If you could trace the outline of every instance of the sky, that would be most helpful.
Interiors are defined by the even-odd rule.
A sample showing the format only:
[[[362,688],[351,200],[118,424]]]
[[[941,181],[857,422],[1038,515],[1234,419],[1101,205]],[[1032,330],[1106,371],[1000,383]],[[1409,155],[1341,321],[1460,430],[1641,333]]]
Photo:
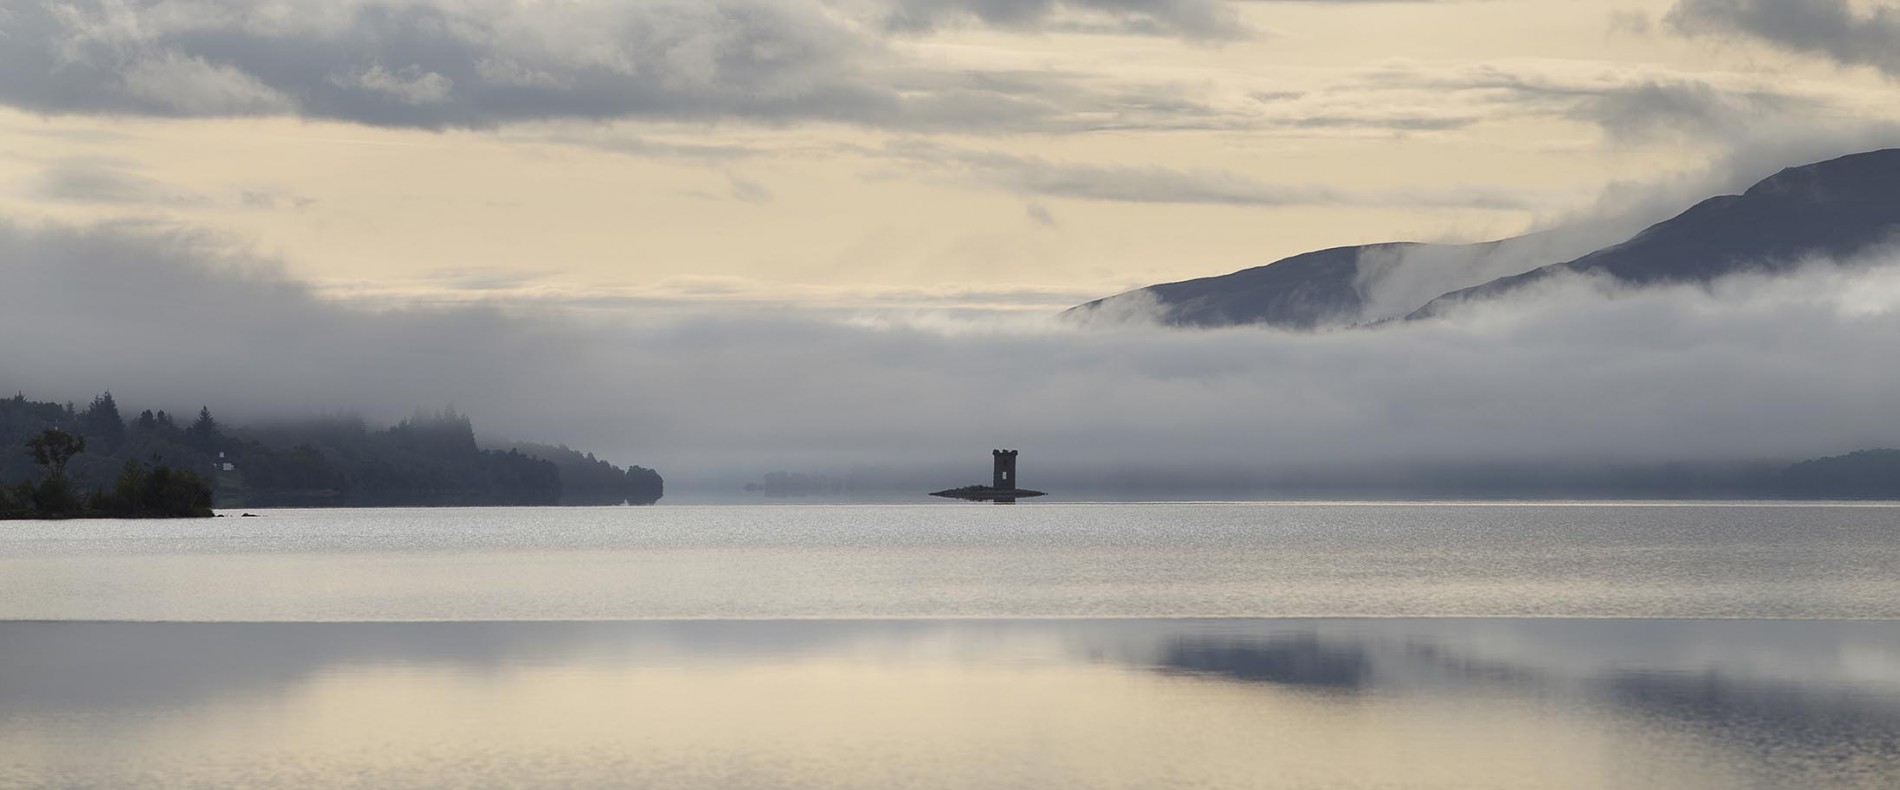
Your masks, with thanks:
[[[566,442],[690,477],[927,461],[1014,443],[1072,467],[1206,463],[1267,465],[1533,456],[1627,459],[1794,457],[1900,441],[1892,414],[1900,379],[1870,370],[1900,318],[1891,274],[1816,267],[1795,282],[1637,295],[1566,283],[1533,307],[1497,307],[1437,325],[1333,335],[1066,328],[1048,319],[1064,307],[1151,283],[1220,274],[1322,247],[1398,240],[1477,241],[1564,227],[1579,254],[1787,166],[1900,143],[1900,4],[1838,0],[1305,0],[728,0],[630,3],[595,0],[167,0],[159,2],[0,0],[0,384],[38,398],[84,400],[99,391],[182,410],[203,402],[241,419],[338,410],[389,418],[450,402],[508,438]]]

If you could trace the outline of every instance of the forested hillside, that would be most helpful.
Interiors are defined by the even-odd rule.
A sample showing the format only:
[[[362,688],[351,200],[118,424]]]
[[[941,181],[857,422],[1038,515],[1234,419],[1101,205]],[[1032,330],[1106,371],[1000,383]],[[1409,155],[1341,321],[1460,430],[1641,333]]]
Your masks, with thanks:
[[[657,501],[663,488],[658,473],[639,467],[622,468],[568,449],[523,444],[543,452],[478,447],[471,419],[452,410],[417,414],[390,427],[375,430],[359,417],[326,417],[249,426],[225,425],[203,408],[186,422],[163,411],[144,410],[127,419],[109,391],[84,407],[28,400],[22,393],[0,402],[0,484],[32,481],[41,470],[24,448],[26,440],[50,428],[86,438],[86,450],[72,457],[65,472],[82,492],[111,487],[129,461],[164,464],[200,474],[212,481],[219,506],[359,506],[647,504]]]
[[[631,465],[623,469],[595,456],[562,446],[556,446],[527,442],[517,442],[506,446],[509,450],[554,463],[560,471],[562,486],[561,505],[580,505],[652,504],[660,499],[664,492],[663,480],[655,470]]]

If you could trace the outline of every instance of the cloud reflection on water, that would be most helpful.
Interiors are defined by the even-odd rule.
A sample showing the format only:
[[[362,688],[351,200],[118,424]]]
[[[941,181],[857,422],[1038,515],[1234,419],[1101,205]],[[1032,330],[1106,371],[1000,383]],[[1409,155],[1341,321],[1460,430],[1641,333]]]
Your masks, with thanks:
[[[504,781],[548,770],[581,784],[612,775],[682,785],[754,784],[871,786],[898,779],[946,787],[1033,781],[1088,786],[1107,774],[1160,779],[1179,769],[1218,785],[1235,776],[1324,778],[1347,786],[1408,776],[1422,786],[1607,786],[1641,776],[1692,785],[1768,781],[1788,786],[1859,786],[1900,771],[1900,626],[1889,622],[1510,620],[1243,620],[909,621],[552,623],[173,624],[0,622],[0,780],[106,786],[142,777],[169,783],[255,781],[399,785],[433,776],[451,784],[472,774],[440,775],[440,761],[480,757],[487,780]],[[1321,761],[1325,749],[1413,756],[1372,766]],[[279,775],[266,755],[294,755],[307,774]]]

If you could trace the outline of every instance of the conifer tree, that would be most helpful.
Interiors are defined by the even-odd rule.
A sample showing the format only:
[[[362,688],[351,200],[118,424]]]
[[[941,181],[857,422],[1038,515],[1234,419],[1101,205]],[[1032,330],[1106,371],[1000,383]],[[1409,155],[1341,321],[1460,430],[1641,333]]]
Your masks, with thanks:
[[[186,431],[189,441],[199,449],[207,453],[215,451],[221,437],[219,424],[211,415],[207,407],[202,407],[199,416]]]
[[[106,450],[116,449],[125,439],[125,424],[114,399],[109,390],[94,399],[81,417],[80,422],[83,433],[99,439]]]

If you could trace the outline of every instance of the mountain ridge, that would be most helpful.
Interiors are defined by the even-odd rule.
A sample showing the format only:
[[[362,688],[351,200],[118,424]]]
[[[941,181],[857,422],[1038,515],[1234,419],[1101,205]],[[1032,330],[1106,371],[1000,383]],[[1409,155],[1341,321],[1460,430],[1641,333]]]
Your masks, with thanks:
[[[1393,319],[1417,320],[1441,315],[1465,303],[1498,298],[1562,273],[1598,274],[1635,287],[1681,283],[1705,283],[1742,271],[1783,272],[1812,258],[1848,259],[1900,238],[1900,149],[1880,149],[1783,169],[1739,194],[1713,196],[1612,245],[1566,251],[1561,229],[1466,245],[1389,242],[1322,249],[1226,274],[1147,286],[1073,307],[1061,315],[1085,322],[1114,313],[1119,304],[1151,312],[1168,326],[1204,328],[1256,325],[1306,331],[1376,324]],[[1432,283],[1461,277],[1468,284],[1432,291]]]
[[[1602,273],[1621,283],[1640,287],[1660,284],[1703,283],[1744,271],[1779,273],[1814,258],[1846,259],[1895,239],[1900,230],[1900,149],[1881,149],[1782,170],[1740,194],[1711,197],[1625,241],[1574,260],[1553,264],[1440,296],[1406,317],[1413,319],[1433,317],[1463,302],[1495,298],[1562,273]]]

